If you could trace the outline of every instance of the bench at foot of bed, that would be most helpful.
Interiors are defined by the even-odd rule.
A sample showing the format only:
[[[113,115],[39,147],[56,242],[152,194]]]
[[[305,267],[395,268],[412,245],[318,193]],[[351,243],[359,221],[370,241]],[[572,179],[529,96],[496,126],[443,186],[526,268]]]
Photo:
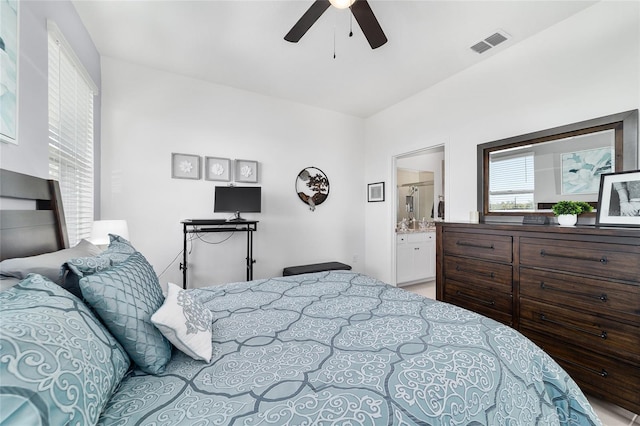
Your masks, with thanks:
[[[338,262],[324,262],[326,263],[321,263],[305,265],[287,267],[283,269],[283,276],[297,275],[301,274],[326,271],[333,270],[350,270],[352,269],[350,265],[345,264]]]

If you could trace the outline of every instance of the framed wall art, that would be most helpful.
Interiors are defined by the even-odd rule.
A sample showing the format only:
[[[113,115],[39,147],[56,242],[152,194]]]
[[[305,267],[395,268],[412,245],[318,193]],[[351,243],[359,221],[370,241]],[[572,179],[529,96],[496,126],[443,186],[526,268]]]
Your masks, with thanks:
[[[172,178],[181,179],[188,179],[199,180],[201,176],[200,167],[200,156],[196,155],[177,153],[172,153],[172,167],[171,165]]]
[[[231,160],[227,158],[211,157],[205,157],[204,168],[204,179],[212,181],[229,181],[232,179],[232,175]]]
[[[562,174],[562,194],[594,194],[598,193],[601,175],[607,173],[611,173],[615,171],[615,158],[614,147],[606,147],[597,148],[561,154]]]
[[[368,202],[381,202],[385,201],[385,186],[384,182],[378,182],[374,183],[368,184],[368,196],[367,198]]]
[[[18,120],[18,77],[19,49],[18,45],[19,23],[19,0],[0,0],[0,112],[0,141],[17,144]]]
[[[258,182],[258,162],[249,160],[236,159],[235,161],[234,174],[235,178],[233,179],[237,182],[256,183]]]
[[[297,174],[296,181],[296,191],[301,201],[308,205],[311,211],[315,211],[316,206],[322,204],[328,197],[330,189],[330,184],[327,176],[322,170],[316,167],[306,167]]]
[[[596,217],[596,224],[602,226],[625,226],[640,227],[640,170],[615,173],[610,173],[601,175],[600,187]]]

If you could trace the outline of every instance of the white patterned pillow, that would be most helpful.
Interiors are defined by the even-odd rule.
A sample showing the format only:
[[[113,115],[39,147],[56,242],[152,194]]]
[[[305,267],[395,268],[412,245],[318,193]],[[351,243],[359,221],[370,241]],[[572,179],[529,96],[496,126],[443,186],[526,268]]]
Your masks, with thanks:
[[[212,355],[212,313],[192,297],[189,293],[173,283],[168,283],[168,293],[163,305],[152,315],[151,321],[170,342],[182,352],[195,359],[210,362]]]

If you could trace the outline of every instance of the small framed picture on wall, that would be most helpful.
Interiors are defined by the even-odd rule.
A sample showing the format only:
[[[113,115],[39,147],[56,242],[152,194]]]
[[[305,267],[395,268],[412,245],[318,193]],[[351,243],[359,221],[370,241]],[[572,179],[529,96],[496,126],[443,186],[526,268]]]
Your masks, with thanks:
[[[249,160],[235,159],[235,170],[234,174],[235,176],[234,180],[237,182],[256,183],[258,182],[258,162]]]
[[[177,153],[172,153],[172,178],[181,179],[188,179],[199,180],[201,176],[200,173],[200,156],[196,155]]]
[[[205,180],[216,181],[230,181],[232,177],[231,160],[227,158],[209,157],[205,157],[205,163],[204,170],[205,168],[204,178]]]
[[[378,182],[374,183],[368,184],[368,202],[381,202],[385,201],[385,186],[384,182]]]

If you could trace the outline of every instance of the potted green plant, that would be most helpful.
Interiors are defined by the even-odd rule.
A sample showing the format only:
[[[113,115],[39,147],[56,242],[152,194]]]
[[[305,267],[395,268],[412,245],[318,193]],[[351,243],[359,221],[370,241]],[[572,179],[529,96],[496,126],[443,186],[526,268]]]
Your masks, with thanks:
[[[593,209],[591,205],[582,201],[560,201],[552,206],[552,210],[558,219],[558,224],[562,226],[572,226],[576,224],[578,215],[585,212],[591,212]]]

